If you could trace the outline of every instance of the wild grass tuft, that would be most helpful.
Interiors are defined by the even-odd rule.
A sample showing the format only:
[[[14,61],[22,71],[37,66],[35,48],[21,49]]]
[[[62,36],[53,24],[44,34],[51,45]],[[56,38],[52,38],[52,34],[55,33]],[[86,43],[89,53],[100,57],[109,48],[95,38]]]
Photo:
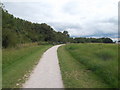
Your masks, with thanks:
[[[95,74],[101,78],[101,80],[102,80],[111,87],[114,88],[118,87],[118,45],[112,44],[96,44],[88,43],[86,44],[69,44],[63,47],[65,47],[65,48],[75,60],[84,65]]]

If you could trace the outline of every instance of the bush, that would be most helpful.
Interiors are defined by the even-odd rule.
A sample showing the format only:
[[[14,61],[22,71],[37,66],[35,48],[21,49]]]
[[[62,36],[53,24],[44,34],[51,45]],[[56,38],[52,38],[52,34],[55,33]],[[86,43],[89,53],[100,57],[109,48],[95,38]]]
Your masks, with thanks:
[[[50,43],[46,42],[41,42],[43,41],[39,42],[38,41],[38,45],[48,45]]]
[[[17,43],[17,38],[16,34],[12,32],[8,29],[6,30],[4,30],[2,36],[3,34],[2,41],[2,45],[4,48],[11,47],[15,47]]]

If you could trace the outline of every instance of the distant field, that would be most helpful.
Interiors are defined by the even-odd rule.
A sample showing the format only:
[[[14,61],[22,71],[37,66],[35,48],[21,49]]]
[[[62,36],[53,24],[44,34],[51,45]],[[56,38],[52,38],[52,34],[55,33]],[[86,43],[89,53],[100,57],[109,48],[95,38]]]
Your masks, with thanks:
[[[68,88],[114,88],[118,87],[118,45],[114,44],[68,44],[64,46],[63,46],[58,49],[58,55],[60,64],[61,72],[62,70],[62,75],[65,87]]]
[[[25,80],[28,76],[30,72],[33,68],[33,66],[37,64],[40,58],[44,51],[48,49],[48,48],[52,46],[50,45],[42,45],[38,46],[34,46],[26,47],[15,49],[4,49],[2,53],[3,55],[2,59],[3,61],[2,60],[3,69],[2,67],[3,73],[3,79],[2,82],[3,80],[2,84],[3,83],[2,87],[5,88],[21,87],[21,85]]]

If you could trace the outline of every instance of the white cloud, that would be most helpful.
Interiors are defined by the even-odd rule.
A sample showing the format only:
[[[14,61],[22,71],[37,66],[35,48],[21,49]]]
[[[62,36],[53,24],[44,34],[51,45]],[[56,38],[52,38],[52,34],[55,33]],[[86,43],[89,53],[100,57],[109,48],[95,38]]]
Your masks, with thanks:
[[[117,29],[118,11],[118,1],[120,0],[58,0],[33,0],[26,0],[26,4],[23,0],[19,0],[16,2],[13,1],[15,0],[6,0],[8,1],[4,2],[6,9],[15,16],[18,17],[34,22],[42,23],[43,22],[47,23],[57,30],[59,31],[68,30],[71,36],[79,36],[94,35],[98,35],[96,34],[101,33],[100,35],[110,34],[111,35],[117,33],[118,27]],[[6,2],[9,1],[11,2]]]

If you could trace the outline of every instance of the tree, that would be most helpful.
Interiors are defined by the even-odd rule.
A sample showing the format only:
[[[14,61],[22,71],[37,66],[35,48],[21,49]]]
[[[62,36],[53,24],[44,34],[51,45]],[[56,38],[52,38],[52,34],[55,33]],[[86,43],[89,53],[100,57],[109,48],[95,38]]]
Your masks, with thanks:
[[[2,34],[3,40],[2,39],[3,43],[3,47],[8,48],[6,47],[13,46],[14,46],[21,43],[36,42],[43,41],[48,42],[52,42],[56,43],[60,42],[65,43],[70,41],[70,37],[69,36],[68,31],[64,31],[63,34],[61,31],[60,33],[55,31],[53,28],[45,23],[37,24],[39,23],[33,23],[29,21],[24,20],[19,18],[17,18],[10,14],[5,10],[2,10],[2,17],[3,21],[2,24],[3,36]]]
[[[103,38],[103,43],[113,43],[113,41],[109,38]]]
[[[7,29],[3,31],[2,45],[2,46],[6,48],[9,47],[15,47],[17,43],[17,37],[15,33],[10,31],[11,30]]]
[[[63,31],[63,35],[64,34],[69,37],[68,31]]]

